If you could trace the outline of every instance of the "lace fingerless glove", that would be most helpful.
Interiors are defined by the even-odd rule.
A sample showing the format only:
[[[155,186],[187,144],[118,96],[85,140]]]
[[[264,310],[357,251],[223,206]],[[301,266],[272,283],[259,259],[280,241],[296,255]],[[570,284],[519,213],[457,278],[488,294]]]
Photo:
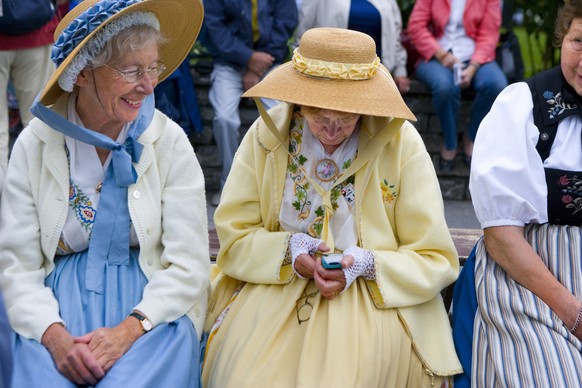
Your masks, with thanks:
[[[375,278],[374,256],[372,251],[354,246],[346,249],[343,253],[344,256],[349,255],[354,257],[354,262],[349,268],[342,268],[346,280],[346,284],[342,292],[348,289],[349,287],[358,276],[362,276],[365,280],[374,280]]]
[[[295,271],[295,264],[296,258],[302,254],[308,254],[312,255],[323,241],[323,240],[314,238],[304,233],[294,233],[291,237],[289,241],[292,264],[293,269],[298,277],[305,278]]]

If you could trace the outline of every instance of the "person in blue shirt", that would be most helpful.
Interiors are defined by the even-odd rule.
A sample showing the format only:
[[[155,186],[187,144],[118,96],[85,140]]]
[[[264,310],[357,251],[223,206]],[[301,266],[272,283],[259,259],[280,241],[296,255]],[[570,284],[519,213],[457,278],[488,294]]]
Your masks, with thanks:
[[[156,108],[163,112],[170,118],[181,126],[184,131],[189,137],[203,131],[203,125],[193,80],[190,70],[190,60],[187,56],[186,58],[175,71],[170,74],[165,80],[157,85],[154,91],[156,97],[155,104]]]
[[[214,62],[214,69],[211,75],[210,102],[214,110],[213,133],[222,159],[221,190],[228,175],[239,140],[240,119],[238,110],[242,93],[259,82],[273,67],[283,62],[289,55],[288,42],[293,34],[298,22],[298,12],[295,0],[254,0],[250,1],[232,0],[204,0],[207,45]],[[220,191],[210,199],[213,205],[217,205],[220,199]],[[277,103],[274,101],[265,101],[268,109]]]

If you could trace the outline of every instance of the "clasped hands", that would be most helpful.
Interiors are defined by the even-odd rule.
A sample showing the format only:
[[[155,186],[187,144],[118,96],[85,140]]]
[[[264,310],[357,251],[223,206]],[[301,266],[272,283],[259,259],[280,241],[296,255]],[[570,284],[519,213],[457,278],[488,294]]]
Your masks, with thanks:
[[[353,273],[353,267],[357,259],[357,253],[350,254],[355,250],[366,251],[362,249],[355,247],[347,249],[341,261],[342,268],[330,270],[323,268],[321,262],[321,258],[315,252],[325,253],[330,251],[329,247],[320,239],[313,238],[305,233],[296,233],[292,235],[290,242],[290,250],[293,269],[298,276],[305,279],[313,279],[322,296],[331,300],[349,287],[356,277]]]
[[[455,64],[461,62],[452,52],[448,51],[444,51],[443,49],[439,49],[435,55],[435,57],[439,63],[443,66],[447,68],[452,69]],[[468,88],[470,85],[475,74],[477,69],[473,66],[467,66],[462,69],[461,75],[461,81],[459,85],[462,89]]]
[[[258,83],[263,75],[271,68],[275,59],[271,54],[264,52],[258,51],[254,51],[249,60],[247,64],[247,69],[243,76],[243,87],[245,91],[249,89]]]
[[[79,385],[95,385],[101,380],[118,359],[122,357],[131,347],[136,340],[143,334],[139,322],[133,318],[127,318],[118,325],[112,328],[100,328],[79,337],[73,337],[60,323],[53,323],[44,333],[41,341],[51,355],[59,372],[72,382]]]

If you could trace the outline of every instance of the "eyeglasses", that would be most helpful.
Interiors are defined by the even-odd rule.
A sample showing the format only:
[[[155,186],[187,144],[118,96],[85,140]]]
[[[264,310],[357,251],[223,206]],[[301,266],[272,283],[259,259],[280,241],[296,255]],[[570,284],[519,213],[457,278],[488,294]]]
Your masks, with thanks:
[[[103,65],[116,71],[129,83],[135,83],[141,80],[147,72],[149,79],[158,79],[161,74],[166,70],[166,65],[158,62],[156,65],[147,69],[136,68],[132,69],[120,70],[107,65]]]
[[[314,297],[320,292],[317,288],[316,291],[307,294],[306,288],[303,291],[303,296],[299,298],[296,302],[296,310],[298,322],[300,325],[302,322],[309,321],[313,307],[312,302],[311,304],[310,299]],[[301,300],[304,300],[302,304]]]
[[[302,112],[305,117],[312,121],[316,124],[320,126],[331,126],[332,123],[334,123],[339,127],[346,127],[352,125],[360,118],[360,114],[337,112],[337,113],[330,111],[325,111],[325,113],[321,113],[322,109],[302,109]]]

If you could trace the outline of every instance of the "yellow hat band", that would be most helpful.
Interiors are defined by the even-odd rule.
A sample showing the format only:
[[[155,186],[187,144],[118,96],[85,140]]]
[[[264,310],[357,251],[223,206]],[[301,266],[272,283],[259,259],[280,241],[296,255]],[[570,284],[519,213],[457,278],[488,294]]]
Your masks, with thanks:
[[[324,78],[334,79],[357,80],[366,80],[375,76],[378,70],[378,66],[380,62],[379,56],[371,63],[347,63],[329,62],[320,60],[305,58],[295,48],[292,59],[294,69],[307,75]]]

